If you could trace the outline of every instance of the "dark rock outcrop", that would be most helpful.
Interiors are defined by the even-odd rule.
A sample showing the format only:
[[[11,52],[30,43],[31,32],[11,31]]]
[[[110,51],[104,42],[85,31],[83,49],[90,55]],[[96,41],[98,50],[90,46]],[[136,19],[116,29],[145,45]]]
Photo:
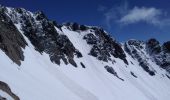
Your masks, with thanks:
[[[5,83],[4,82],[0,81],[0,90],[4,91],[4,92],[6,92],[8,95],[10,95],[14,100],[20,100],[19,97],[11,91],[10,87],[8,86],[8,84]],[[4,98],[4,100],[7,100]],[[1,97],[0,97],[1,98]],[[1,99],[0,99],[1,100]],[[3,99],[2,100],[3,100]]]
[[[166,42],[163,44],[163,50],[168,53],[170,53],[170,41]]]
[[[156,39],[151,39],[146,42],[146,46],[148,51],[148,55],[149,53],[151,57],[156,64],[165,69],[169,72],[170,72],[170,42],[167,42],[163,43],[162,47]]]
[[[67,26],[71,31],[78,31],[76,32],[86,31],[88,30],[92,32],[90,32],[86,34],[85,33],[83,39],[85,39],[87,43],[87,44],[92,45],[92,49],[90,51],[89,55],[91,55],[95,57],[99,60],[106,61],[104,62],[112,61],[111,56],[113,56],[117,58],[119,58],[125,62],[127,65],[128,63],[126,59],[126,56],[121,46],[121,44],[120,44],[116,41],[101,28],[99,27],[94,27],[90,26],[80,25],[77,23],[67,23],[63,25]]]
[[[19,65],[21,65],[21,61],[25,60],[24,59],[24,57],[23,53],[22,48],[24,49],[27,44],[20,32],[17,30],[13,23],[8,16],[4,13],[5,9],[4,8],[0,8],[0,49],[5,52],[6,55],[14,62]]]
[[[125,80],[121,78],[120,78],[115,70],[111,67],[107,65],[103,67],[109,72],[109,73],[114,75],[115,76],[119,79],[123,81]]]
[[[88,29],[89,29],[89,27],[84,25],[79,25],[79,24],[75,22],[71,23],[69,22],[64,24],[62,24],[68,27],[73,31],[78,31],[79,30],[84,31]]]
[[[58,26],[56,22],[52,21],[49,20],[42,11],[37,12],[33,14],[26,10],[21,8],[16,8],[18,9],[12,9],[10,13],[6,10],[6,11],[11,19],[12,19],[13,23],[17,24],[20,23],[21,27],[21,29],[26,37],[29,39],[34,46],[37,51],[41,53],[45,51],[48,55],[49,54],[51,61],[56,63],[56,64],[60,65],[60,60],[63,60],[65,64],[67,64],[69,63],[76,67],[77,67],[77,65],[74,60],[74,56],[76,55],[78,57],[82,57],[81,53],[76,49],[66,35],[62,35],[57,32],[55,28],[56,28],[60,29],[60,27],[58,28]]]
[[[124,47],[126,52],[139,62],[139,65],[147,72],[151,75],[155,75],[155,71],[150,69],[149,67],[150,65],[148,62],[149,59],[156,63],[158,65],[162,68],[168,70],[166,71],[170,72],[170,42],[166,42],[162,45],[160,45],[159,41],[153,38],[145,42],[144,41],[134,40],[130,40],[127,42],[126,42]]]
[[[170,74],[170,41],[167,42],[166,42],[162,45],[162,49],[161,53],[158,54],[160,55],[156,55],[154,56],[155,60],[159,66],[160,65],[162,68],[166,69]]]
[[[167,78],[170,79],[170,76],[166,74]]]
[[[149,68],[150,65],[149,64],[147,61],[147,59],[149,59],[146,55],[145,53],[144,55],[144,51],[146,51],[145,44],[145,42],[137,40],[130,40],[126,42],[124,47],[127,53],[132,56],[132,58],[136,59],[139,63],[139,64],[148,74],[152,76],[155,75],[155,71]]]
[[[157,40],[153,38],[154,39],[149,39],[146,43],[146,45],[148,49],[147,49],[149,53],[149,54],[153,55],[151,54],[157,54],[161,52],[161,47],[159,41],[157,41]]]
[[[82,67],[83,68],[87,68],[85,66],[81,61],[80,63]]]
[[[3,98],[0,94],[0,100],[7,100],[4,96]]]
[[[95,34],[89,33],[85,35],[83,39],[85,39],[89,45],[92,45],[92,48],[89,54],[93,56],[98,58],[98,59],[106,62],[111,61],[112,61],[111,56],[114,56],[115,58],[119,58],[123,60],[127,65],[128,63],[126,59],[126,56],[122,48],[121,49],[121,45],[118,43],[109,35],[102,29],[97,27],[91,27],[91,29],[93,29]]]
[[[137,78],[137,76],[132,72],[130,72],[133,77]]]

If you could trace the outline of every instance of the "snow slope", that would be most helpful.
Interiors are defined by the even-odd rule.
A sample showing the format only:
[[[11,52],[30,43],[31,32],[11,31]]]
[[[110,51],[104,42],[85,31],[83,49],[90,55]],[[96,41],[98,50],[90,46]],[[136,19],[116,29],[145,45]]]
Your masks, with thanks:
[[[74,31],[70,30],[68,26],[62,26],[61,30],[55,27],[58,32],[67,36],[77,50],[78,49],[84,57],[80,58],[73,57],[78,66],[77,69],[70,64],[66,65],[62,60],[60,65],[50,62],[49,55],[43,52],[42,54],[35,50],[34,47],[29,40],[23,33],[21,29],[21,25],[19,23],[15,25],[22,35],[28,44],[24,50],[23,48],[25,59],[21,62],[21,66],[19,66],[9,59],[4,52],[0,50],[0,81],[7,83],[13,92],[22,100],[168,100],[170,97],[170,86],[169,88],[170,80],[166,76],[167,72],[163,69],[162,69],[151,60],[148,61],[150,65],[156,72],[156,76],[151,76],[139,66],[139,62],[131,57],[128,53],[125,52],[129,65],[125,64],[123,61],[118,58],[113,57],[111,58],[115,60],[115,64],[110,61],[107,62],[101,61],[94,57],[89,54],[91,47],[82,37],[91,31],[90,30],[82,31]],[[125,81],[123,81],[108,72],[104,67],[106,65],[110,66],[116,71],[118,76]],[[8,96],[1,91],[0,90],[0,95]],[[87,68],[82,68],[81,61],[85,66]],[[137,78],[130,74],[133,72],[137,77]],[[8,100],[11,100],[11,98],[7,97]]]

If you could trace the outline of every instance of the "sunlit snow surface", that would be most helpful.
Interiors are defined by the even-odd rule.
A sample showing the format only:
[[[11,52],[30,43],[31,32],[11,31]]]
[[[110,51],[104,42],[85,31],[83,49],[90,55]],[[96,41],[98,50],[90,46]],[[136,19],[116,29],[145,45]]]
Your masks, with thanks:
[[[7,83],[11,89],[16,95],[20,97],[21,100],[168,100],[170,97],[170,80],[165,76],[166,72],[158,66],[151,61],[149,61],[151,66],[156,72],[156,76],[151,76],[145,71],[140,67],[137,61],[133,59],[126,53],[128,62],[132,61],[133,64],[126,65],[122,60],[115,58],[116,63],[112,64],[111,62],[106,63],[98,60],[96,58],[89,55],[88,54],[90,51],[91,46],[87,44],[83,37],[89,30],[82,32],[75,32],[71,31],[64,26],[60,30],[55,27],[60,34],[64,34],[68,37],[75,47],[77,49],[82,53],[83,57],[81,58],[74,58],[78,66],[78,68],[73,67],[71,64],[66,65],[62,62],[60,66],[51,62],[48,55],[44,53],[41,55],[39,52],[35,51],[34,47],[27,38],[23,35],[28,44],[28,46],[23,50],[24,52],[25,59],[20,66],[17,65],[10,60],[5,54],[5,53],[0,50],[0,80]],[[105,65],[112,66],[117,73],[119,77],[125,80],[123,81],[106,71],[104,67]],[[83,69],[79,62],[84,62],[82,63],[87,67]],[[21,33],[20,26],[18,23],[16,26]],[[129,73],[132,72],[138,77],[136,78]]]

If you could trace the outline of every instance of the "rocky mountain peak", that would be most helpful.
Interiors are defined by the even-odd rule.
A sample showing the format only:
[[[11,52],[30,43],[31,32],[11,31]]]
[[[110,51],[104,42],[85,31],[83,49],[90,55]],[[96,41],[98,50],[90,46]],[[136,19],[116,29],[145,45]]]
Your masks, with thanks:
[[[148,47],[148,52],[152,55],[153,54],[157,54],[161,52],[161,47],[159,41],[153,38],[151,39],[149,39],[146,43],[147,49]]]
[[[170,53],[170,41],[166,42],[163,44],[163,49],[168,53]]]
[[[46,19],[47,21],[47,18],[43,11],[38,11],[34,13],[35,15],[36,20],[41,20]]]

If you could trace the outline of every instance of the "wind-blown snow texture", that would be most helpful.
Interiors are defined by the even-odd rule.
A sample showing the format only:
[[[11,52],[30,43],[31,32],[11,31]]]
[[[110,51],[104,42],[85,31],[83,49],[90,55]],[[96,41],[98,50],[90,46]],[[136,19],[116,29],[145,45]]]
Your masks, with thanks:
[[[166,42],[161,46],[157,40],[151,39],[145,42],[137,40],[130,40],[123,44],[118,43],[115,39],[111,38],[108,33],[101,28],[76,24],[78,23],[67,23],[59,26],[55,21],[51,21],[41,12],[33,13],[21,8],[11,8],[0,6],[0,58],[0,81],[1,81],[8,85],[4,86],[0,83],[0,98],[7,98],[7,100],[17,100],[14,96],[18,96],[22,100],[168,100],[170,97],[170,53],[170,42]],[[10,33],[17,34],[15,35],[10,35]],[[17,40],[13,40],[14,36]]]

